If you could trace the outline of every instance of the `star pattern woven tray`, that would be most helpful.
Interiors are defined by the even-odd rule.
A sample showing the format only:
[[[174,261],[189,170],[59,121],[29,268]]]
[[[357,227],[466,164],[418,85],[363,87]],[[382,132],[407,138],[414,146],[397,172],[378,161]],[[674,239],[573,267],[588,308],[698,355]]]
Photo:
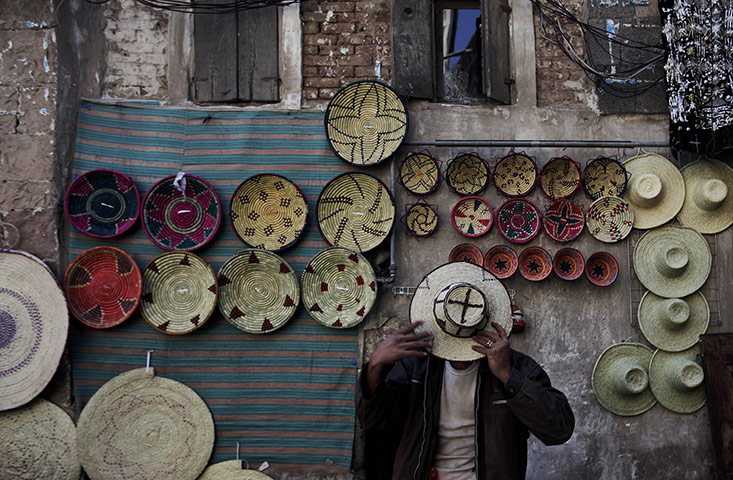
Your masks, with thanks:
[[[503,245],[496,245],[489,250],[484,257],[484,267],[499,279],[503,279],[511,277],[517,270],[519,261],[517,253],[510,247]]]
[[[582,187],[587,197],[593,200],[607,196],[615,196],[619,197],[623,196],[627,186],[629,175],[624,165],[614,158],[606,157],[599,157],[588,162],[583,172]]]
[[[494,168],[493,176],[498,193],[510,197],[522,197],[530,194],[534,189],[538,180],[538,173],[536,165],[533,159],[523,153],[511,153],[498,161]]]
[[[475,245],[468,243],[456,245],[449,254],[449,262],[464,261],[469,262],[483,267],[483,255],[480,249]]]
[[[570,281],[575,280],[583,275],[585,263],[582,253],[574,248],[564,248],[555,253],[553,260],[553,270],[558,278]]]
[[[627,237],[631,232],[633,225],[633,212],[628,203],[622,199],[617,197],[602,197],[590,204],[586,216],[586,220],[589,232],[597,239],[604,242],[611,243],[617,242]]]
[[[469,237],[477,237],[486,234],[490,229],[493,223],[493,211],[488,203],[483,198],[476,196],[469,196],[458,201],[452,209],[451,218],[454,228],[463,235]]]
[[[507,200],[497,211],[497,227],[500,233],[504,238],[513,243],[520,244],[527,243],[539,233],[542,221],[540,213],[536,206],[530,202],[519,199]]]
[[[440,164],[438,160],[426,152],[414,153],[409,154],[403,161],[399,169],[400,181],[407,191],[416,195],[426,195],[436,190],[440,182]]]
[[[555,202],[548,206],[543,217],[543,227],[546,233],[553,239],[562,243],[571,241],[578,237],[582,232],[585,222],[585,216],[580,206],[567,199],[563,199]]]
[[[585,272],[586,276],[591,283],[598,286],[609,286],[614,282],[618,275],[618,263],[611,253],[604,252],[596,252],[589,257],[586,264]]]
[[[537,246],[531,246],[524,249],[519,256],[519,264],[518,269],[523,277],[531,281],[539,281],[548,277],[552,271],[552,259],[549,253],[541,247]]]
[[[446,182],[450,189],[455,193],[464,196],[476,195],[485,190],[490,181],[490,171],[488,166],[484,160],[475,153],[461,153],[448,162],[445,173]]]

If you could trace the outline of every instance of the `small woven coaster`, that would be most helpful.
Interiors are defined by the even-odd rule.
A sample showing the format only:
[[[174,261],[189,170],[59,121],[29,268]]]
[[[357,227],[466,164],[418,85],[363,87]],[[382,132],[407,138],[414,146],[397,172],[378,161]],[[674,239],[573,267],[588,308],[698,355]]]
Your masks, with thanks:
[[[596,252],[589,257],[586,264],[585,272],[586,276],[591,283],[598,286],[609,286],[614,282],[618,275],[618,263],[612,254],[605,252]]]
[[[580,206],[567,199],[561,199],[548,206],[543,217],[543,227],[546,233],[553,239],[562,243],[571,241],[578,237],[581,233],[585,224],[585,217]]]
[[[245,468],[245,462],[241,460],[230,460],[210,465],[197,480],[272,480],[271,477],[258,471]]]
[[[551,256],[546,250],[541,247],[536,246],[532,246],[524,249],[519,256],[519,264],[518,268],[523,277],[532,281],[539,281],[548,277],[552,271],[553,264]]]
[[[582,176],[580,164],[566,156],[552,158],[542,169],[540,173],[540,186],[544,194],[549,198],[553,200],[558,200],[571,197],[580,188]]]
[[[494,168],[494,182],[499,193],[506,196],[513,197],[522,197],[530,194],[534,189],[538,180],[538,173],[536,165],[533,159],[522,153],[511,153],[499,160]]]
[[[514,274],[518,267],[518,255],[512,248],[502,245],[496,245],[489,250],[484,257],[484,262],[483,266],[499,279],[509,278]]]
[[[426,195],[436,190],[440,181],[440,165],[438,160],[433,157],[428,153],[422,152],[418,153],[411,153],[405,158],[400,167],[400,181],[408,192],[418,195]]]
[[[607,196],[612,196],[621,197],[625,191],[629,177],[625,167],[618,160],[608,157],[599,157],[588,162],[583,172],[582,185],[584,191],[587,197],[593,200]]]
[[[476,195],[483,191],[488,185],[490,180],[490,171],[485,161],[475,153],[469,154],[462,153],[458,155],[449,162],[446,168],[445,176],[447,184],[452,191],[460,195],[467,196]]]
[[[213,270],[203,259],[189,252],[169,252],[158,256],[151,261],[142,272],[143,290],[140,306],[140,311],[144,320],[159,331],[169,334],[186,334],[201,327],[210,317],[216,307],[218,293],[216,275]]]
[[[477,237],[486,234],[490,229],[493,223],[493,211],[490,206],[483,198],[476,196],[469,196],[458,201],[452,210],[451,218],[453,225],[458,232],[467,237]]]
[[[633,226],[634,216],[629,204],[622,199],[617,197],[601,197],[590,205],[586,215],[586,219],[588,230],[596,239],[608,243],[613,243],[624,239],[629,235]]]
[[[585,261],[581,252],[572,248],[564,248],[555,253],[553,260],[553,270],[558,278],[570,281],[580,278],[584,272]]]
[[[527,243],[539,233],[541,227],[542,221],[540,213],[535,205],[525,200],[516,199],[506,201],[497,212],[497,227],[501,235],[510,242],[517,244]]]
[[[469,262],[483,267],[483,255],[480,249],[475,245],[468,243],[458,245],[452,249],[449,255],[449,262],[462,261]]]
[[[404,217],[404,221],[408,233],[418,237],[426,237],[433,234],[437,230],[439,223],[439,217],[437,211],[437,206],[419,202],[411,205],[406,205],[406,213]]]

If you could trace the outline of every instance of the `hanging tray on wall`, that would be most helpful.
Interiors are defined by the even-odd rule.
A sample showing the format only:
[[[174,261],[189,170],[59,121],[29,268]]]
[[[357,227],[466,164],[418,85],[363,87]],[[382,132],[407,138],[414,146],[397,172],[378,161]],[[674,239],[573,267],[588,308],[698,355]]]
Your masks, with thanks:
[[[504,238],[513,243],[520,244],[527,243],[539,233],[542,221],[540,212],[535,205],[528,201],[520,199],[512,199],[507,201],[501,206],[497,212],[497,227],[500,233]]]
[[[529,195],[534,189],[538,180],[538,171],[534,160],[530,157],[523,153],[512,153],[500,159],[495,166],[493,174],[495,183],[498,193],[508,197],[523,197]]]
[[[548,277],[552,271],[553,265],[551,256],[546,250],[538,246],[531,246],[524,249],[519,256],[519,264],[518,268],[522,276],[528,280],[533,281],[539,281]]]
[[[571,241],[578,237],[581,234],[585,224],[585,217],[581,207],[569,199],[562,199],[554,202],[546,208],[543,220],[543,227],[548,236],[557,241],[563,243]]]
[[[426,195],[432,193],[438,188],[440,181],[440,161],[427,152],[410,152],[401,164],[399,169],[400,181],[407,191],[416,195]]]
[[[402,219],[403,223],[405,224],[407,233],[420,238],[428,237],[436,231],[440,222],[438,212],[438,206],[429,204],[421,200],[414,204],[409,204],[405,206],[406,212]]]
[[[607,196],[614,196],[619,197],[623,196],[627,186],[629,175],[624,165],[614,158],[606,157],[599,157],[588,162],[583,172],[582,185],[584,191],[587,197],[593,200]]]
[[[619,197],[602,197],[590,204],[586,216],[586,220],[589,232],[597,239],[604,242],[611,243],[617,242],[625,238],[630,234],[633,224],[633,212],[629,204]]]
[[[605,287],[610,285],[614,282],[618,275],[618,263],[613,255],[607,252],[596,252],[589,257],[586,264],[585,273],[587,278],[592,284]]]
[[[492,226],[494,217],[492,208],[487,201],[480,197],[476,196],[469,196],[458,201],[452,209],[451,218],[454,228],[463,235],[469,237],[478,237],[487,233]]]
[[[471,196],[476,195],[485,190],[490,181],[490,171],[488,166],[484,160],[475,153],[461,153],[448,162],[445,173],[446,182],[450,189],[455,193],[464,196]]]
[[[489,250],[484,257],[484,268],[500,279],[510,278],[518,268],[518,255],[511,247],[503,245],[496,245]]]
[[[572,197],[577,191],[581,187],[582,179],[581,167],[579,163],[566,156],[553,158],[540,170],[540,185],[541,189],[546,196],[552,200],[558,200]]]

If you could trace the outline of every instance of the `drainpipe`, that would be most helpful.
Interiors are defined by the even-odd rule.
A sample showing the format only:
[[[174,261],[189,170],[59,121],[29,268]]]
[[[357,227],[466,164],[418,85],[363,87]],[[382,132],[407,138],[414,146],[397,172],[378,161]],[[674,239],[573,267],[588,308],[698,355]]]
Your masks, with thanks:
[[[395,281],[397,267],[394,260],[395,254],[395,228],[393,223],[393,228],[390,237],[390,263],[388,269],[389,273],[387,277],[380,277],[375,280],[380,284],[389,284]],[[394,155],[390,160],[390,191],[395,192],[395,178]]]

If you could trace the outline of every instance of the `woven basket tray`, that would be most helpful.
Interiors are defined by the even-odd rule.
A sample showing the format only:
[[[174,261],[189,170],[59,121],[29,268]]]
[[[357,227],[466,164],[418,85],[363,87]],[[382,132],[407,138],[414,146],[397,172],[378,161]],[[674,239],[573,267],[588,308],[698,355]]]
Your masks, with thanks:
[[[544,249],[538,246],[531,246],[526,248],[520,253],[519,258],[518,269],[523,277],[531,281],[539,281],[548,277],[552,271],[553,264],[551,255]]]
[[[463,235],[469,237],[477,237],[486,234],[491,228],[493,221],[493,211],[488,203],[483,198],[476,196],[469,196],[458,201],[452,209],[451,218],[454,228]]]
[[[462,261],[466,261],[481,266],[483,266],[484,257],[480,249],[475,245],[468,243],[458,245],[452,249],[449,255],[449,262]]]
[[[99,246],[88,250],[79,255],[68,267],[64,280],[64,290],[71,313],[81,322],[93,328],[108,328],[118,325],[130,317],[138,306],[142,291],[142,281],[141,272],[132,258],[123,251],[113,247]]]
[[[581,207],[567,199],[561,199],[548,206],[543,217],[543,227],[548,236],[559,242],[568,242],[573,240],[581,234],[585,223],[585,218]]]
[[[298,239],[305,228],[308,209],[306,198],[298,186],[284,177],[273,174],[259,174],[246,180],[236,189],[231,202],[231,217],[234,230],[241,240],[252,247],[274,251],[280,251],[293,245]]]
[[[553,200],[558,200],[571,197],[580,188],[582,179],[581,168],[579,163],[566,156],[552,158],[542,169],[540,173],[540,185],[541,189],[546,196]]]
[[[633,212],[628,203],[622,199],[617,197],[601,197],[589,206],[586,216],[586,220],[589,232],[597,239],[604,242],[611,243],[617,242],[627,237],[631,232],[633,225]]]
[[[520,244],[527,243],[538,234],[541,228],[541,216],[539,211],[535,205],[528,201],[516,199],[506,201],[497,212],[497,227],[500,233],[504,238],[513,243]]]
[[[219,270],[218,279],[220,291],[219,310],[229,322],[244,332],[258,334],[269,333],[283,326],[295,313],[300,297],[300,290],[297,277],[290,265],[277,254],[265,250],[255,249],[246,249],[239,252],[227,261]]]
[[[629,175],[623,164],[616,160],[609,157],[599,157],[588,162],[583,172],[582,185],[584,191],[587,197],[593,200],[607,196],[615,196],[619,197],[623,196],[627,186]]]
[[[151,261],[142,272],[143,282],[143,291],[140,308],[144,320],[159,331],[169,334],[186,334],[201,327],[209,318],[216,307],[218,293],[216,276],[213,270],[203,259],[189,252],[169,252],[158,256]]]
[[[336,155],[347,163],[357,165],[370,165],[377,164],[390,157],[399,147],[407,134],[408,118],[406,105],[397,93],[387,85],[376,81],[366,80],[352,83],[340,89],[330,101],[325,114],[326,136]]]
[[[483,266],[499,279],[509,278],[514,274],[518,267],[518,254],[511,248],[504,245],[496,245],[489,250],[484,257],[484,262]]]
[[[511,153],[498,161],[494,168],[493,176],[498,193],[510,197],[522,197],[530,194],[534,189],[538,180],[538,173],[536,165],[533,159],[522,153]]]
[[[428,153],[424,152],[417,153],[411,152],[403,161],[399,169],[400,181],[408,192],[418,195],[426,195],[436,190],[440,182],[440,165],[439,161]]]
[[[609,286],[614,282],[618,275],[618,263],[611,253],[604,252],[596,252],[589,257],[586,264],[585,273],[589,281],[595,285],[600,286]]]
[[[558,278],[570,281],[575,280],[583,275],[585,263],[584,258],[581,252],[573,248],[562,248],[553,256],[553,270]]]
[[[403,219],[408,233],[418,237],[426,237],[433,234],[437,230],[439,223],[439,217],[437,211],[437,205],[430,205],[426,203],[415,203],[417,204],[406,205],[406,213]]]
[[[490,173],[489,168],[484,160],[475,153],[468,154],[464,153],[459,154],[448,163],[445,174],[446,183],[453,192],[465,196],[469,196],[476,195],[483,191],[488,185],[490,181]]]

